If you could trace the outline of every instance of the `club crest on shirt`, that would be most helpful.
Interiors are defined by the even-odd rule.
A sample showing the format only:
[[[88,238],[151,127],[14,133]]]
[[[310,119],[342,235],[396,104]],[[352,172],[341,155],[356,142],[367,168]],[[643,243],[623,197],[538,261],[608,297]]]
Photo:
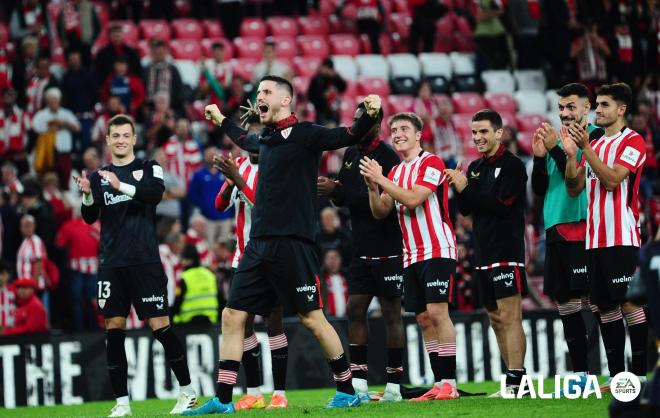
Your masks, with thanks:
[[[500,173],[501,169],[500,167],[496,167],[494,173],[494,177],[497,178]]]
[[[139,181],[142,179],[143,175],[143,170],[141,169],[139,170],[134,170],[132,173],[133,178],[137,181]]]
[[[280,132],[281,134],[284,139],[287,139],[290,134],[291,134],[292,128],[293,127],[289,127],[285,129],[284,129]]]

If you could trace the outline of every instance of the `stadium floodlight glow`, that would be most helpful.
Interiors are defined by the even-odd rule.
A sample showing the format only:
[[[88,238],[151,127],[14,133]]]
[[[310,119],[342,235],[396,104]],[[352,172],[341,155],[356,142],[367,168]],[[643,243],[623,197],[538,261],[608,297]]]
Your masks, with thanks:
[[[586,375],[586,384],[583,389],[579,384],[583,377],[572,374],[564,376],[558,375],[554,375],[554,391],[546,393],[544,390],[544,376],[537,375],[535,381],[532,375],[523,375],[521,381],[520,385],[515,393],[507,391],[506,382],[506,375],[500,376],[500,394],[502,398],[509,399],[518,399],[529,396],[532,399],[557,399],[561,398],[572,399],[576,399],[581,398],[585,399],[594,394],[597,399],[601,399],[602,396],[596,375]],[[536,380],[536,385],[533,384]]]

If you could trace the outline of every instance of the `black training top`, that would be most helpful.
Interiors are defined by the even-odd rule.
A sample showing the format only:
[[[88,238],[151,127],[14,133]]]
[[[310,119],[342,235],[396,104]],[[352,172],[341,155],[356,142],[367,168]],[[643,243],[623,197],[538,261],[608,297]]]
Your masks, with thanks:
[[[458,196],[459,210],[464,215],[472,215],[475,240],[475,266],[482,267],[489,266],[494,263],[525,263],[525,244],[524,240],[525,218],[525,196],[527,176],[523,162],[501,145],[496,154],[488,159],[481,158],[472,162],[467,170],[468,185]]]
[[[373,217],[369,203],[368,190],[364,178],[360,173],[359,162],[365,155],[377,161],[382,167],[385,175],[400,162],[399,155],[388,145],[380,141],[373,147],[367,148],[355,146],[349,147],[345,152],[341,168],[337,178],[341,185],[336,186],[331,197],[338,206],[347,206],[350,211],[353,241],[353,257],[384,257],[402,254],[402,243],[401,230],[394,210],[384,219],[378,220]]]
[[[222,127],[227,135],[241,148],[250,152],[259,152],[259,179],[256,192],[256,204],[253,209],[250,238],[269,237],[292,237],[314,242],[317,222],[317,184],[318,170],[322,151],[339,149],[357,143],[369,130],[376,120],[366,113],[349,128],[342,127],[330,129],[307,122],[298,122],[294,114],[271,127],[267,127],[257,134],[248,134],[228,118],[223,119]]]
[[[82,216],[86,223],[91,224],[100,218],[101,224],[101,233],[99,253],[99,264],[101,268],[120,267],[160,262],[160,258],[156,233],[156,219],[155,210],[164,193],[163,170],[155,161],[146,161],[138,158],[124,166],[109,165],[101,169],[115,173],[120,182],[135,186],[136,190],[133,198],[115,189],[95,171],[89,177],[94,203],[90,206],[82,205]]]

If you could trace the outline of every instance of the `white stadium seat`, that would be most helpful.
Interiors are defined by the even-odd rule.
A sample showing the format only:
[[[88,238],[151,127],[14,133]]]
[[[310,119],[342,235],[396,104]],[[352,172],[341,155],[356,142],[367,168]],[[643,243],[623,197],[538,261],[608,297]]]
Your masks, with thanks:
[[[334,65],[334,68],[337,72],[342,78],[354,81],[358,79],[358,70],[355,62],[352,56],[348,56],[336,55],[331,57]]]
[[[490,70],[488,71],[483,71],[481,76],[487,92],[498,93],[506,93],[513,94],[515,91],[515,81],[511,73],[507,70]]]
[[[194,61],[186,60],[174,60],[174,64],[180,74],[183,83],[189,86],[194,88],[198,86],[199,82],[200,74],[200,65]]]
[[[455,75],[472,75],[476,73],[475,62],[475,53],[470,53],[450,52],[450,58],[452,63],[453,73]]]
[[[551,112],[555,112],[555,114],[558,110],[558,100],[559,98],[556,92],[556,90],[546,90],[546,97],[548,106],[548,110]]]
[[[536,90],[520,90],[515,93],[514,96],[518,106],[518,112],[522,114],[529,114],[534,113],[543,115],[547,113],[547,104],[545,95],[543,92]]]
[[[385,58],[381,55],[371,54],[359,55],[356,58],[356,62],[360,77],[380,77],[386,80],[389,80],[389,67]]]
[[[545,92],[546,88],[546,80],[544,74],[541,70],[517,70],[513,72],[517,83],[517,90],[537,90]]]
[[[402,53],[400,54],[390,54],[387,58],[390,68],[390,75],[392,78],[401,77],[410,77],[416,80],[419,80],[421,75],[421,68],[420,63],[416,56],[412,54]]]
[[[452,76],[452,62],[448,55],[444,53],[422,53],[418,55],[422,68],[422,73],[427,77],[444,76],[447,80],[451,80]]]

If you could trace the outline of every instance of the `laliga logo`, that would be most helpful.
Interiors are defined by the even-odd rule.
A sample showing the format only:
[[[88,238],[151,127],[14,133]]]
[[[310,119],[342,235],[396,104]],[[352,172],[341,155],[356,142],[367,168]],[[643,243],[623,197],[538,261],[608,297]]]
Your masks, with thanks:
[[[533,377],[529,375],[523,375],[517,393],[507,391],[506,384],[506,375],[502,375],[500,379],[500,393],[503,399],[519,399],[527,395],[532,399],[553,399],[562,397],[568,399],[588,398],[589,395],[595,394],[597,399],[602,399],[597,376],[593,375],[587,375],[585,388],[583,389],[577,384],[581,381],[581,377],[577,375],[567,375],[563,377],[559,375],[554,375],[554,391],[548,393],[544,392],[544,378],[541,374],[536,376],[536,390],[534,384]]]

